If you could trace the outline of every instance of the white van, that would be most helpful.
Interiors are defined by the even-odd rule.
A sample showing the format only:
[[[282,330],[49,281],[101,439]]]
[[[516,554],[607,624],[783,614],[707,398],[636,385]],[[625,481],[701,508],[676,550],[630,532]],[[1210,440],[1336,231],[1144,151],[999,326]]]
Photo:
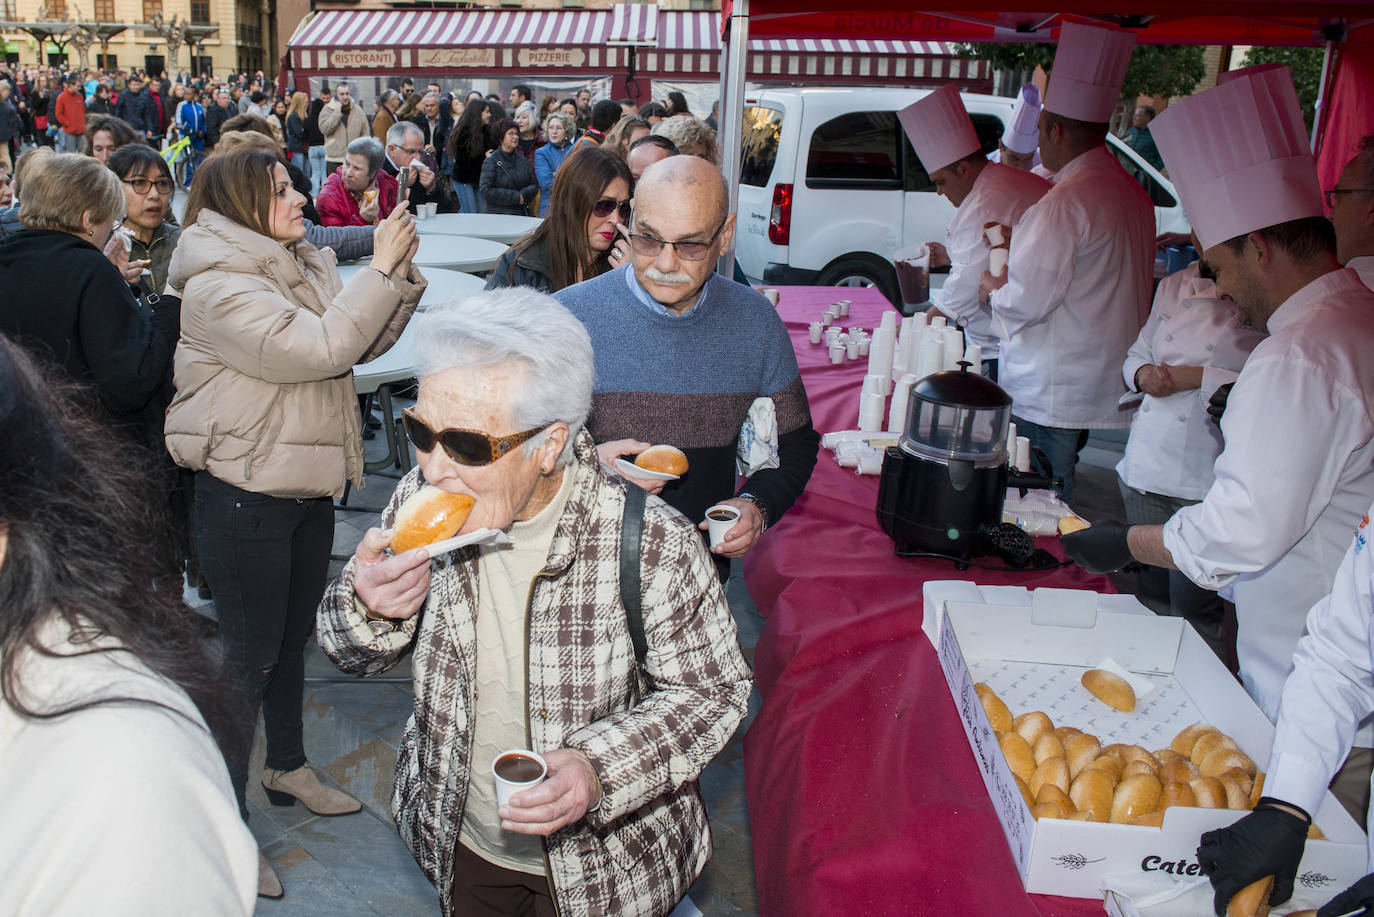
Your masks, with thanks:
[[[901,128],[896,113],[930,90],[842,88],[765,90],[745,101],[735,256],[743,272],[755,284],[877,286],[892,302],[901,305],[891,254],[905,245],[943,239],[954,209],[935,189]],[[1156,206],[1157,232],[1188,232],[1188,221],[1169,180],[1112,136],[1109,147],[1142,184]],[[994,150],[1013,109],[1014,99],[965,93],[962,98],[986,151]]]

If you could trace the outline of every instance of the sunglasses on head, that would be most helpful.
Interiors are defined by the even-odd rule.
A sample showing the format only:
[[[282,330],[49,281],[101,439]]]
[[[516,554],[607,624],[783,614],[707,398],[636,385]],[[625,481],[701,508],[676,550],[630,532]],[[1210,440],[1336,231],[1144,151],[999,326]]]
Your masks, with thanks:
[[[493,437],[481,431],[451,428],[439,431],[433,429],[407,408],[402,410],[402,423],[408,437],[419,452],[431,452],[437,445],[441,445],[448,456],[457,463],[468,466],[484,466],[493,463],[512,450],[546,429],[541,427],[503,437]]]
[[[603,219],[618,210],[621,223],[628,223],[632,212],[632,206],[630,201],[618,201],[607,198],[596,201],[592,208],[592,213],[596,218]]]

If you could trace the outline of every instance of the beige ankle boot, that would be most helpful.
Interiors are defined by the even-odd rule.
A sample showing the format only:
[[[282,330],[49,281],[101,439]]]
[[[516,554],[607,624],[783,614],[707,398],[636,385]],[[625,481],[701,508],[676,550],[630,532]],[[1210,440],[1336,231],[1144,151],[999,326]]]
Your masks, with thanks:
[[[269,769],[264,770],[262,784],[271,803],[278,806],[290,806],[298,799],[314,814],[325,816],[335,816],[355,813],[361,810],[361,803],[352,796],[324,785],[309,765],[305,764],[291,772]]]
[[[273,899],[283,898],[284,890],[272,866],[260,849],[259,852],[259,875],[258,896]]]

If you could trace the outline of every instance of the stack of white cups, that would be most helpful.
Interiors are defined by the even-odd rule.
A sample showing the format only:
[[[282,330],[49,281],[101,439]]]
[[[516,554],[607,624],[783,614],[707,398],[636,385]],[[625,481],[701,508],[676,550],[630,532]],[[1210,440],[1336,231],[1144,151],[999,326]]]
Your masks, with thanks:
[[[1015,468],[1017,429],[1015,422],[1009,422],[1006,447],[1008,461],[1010,468]]]
[[[932,324],[922,339],[915,372],[916,378],[920,379],[940,370],[943,366],[944,354],[944,344],[943,333],[939,331],[933,322],[943,320],[938,317],[932,320]]]
[[[957,326],[951,326],[947,325],[944,330],[944,348],[942,368],[946,370],[959,370],[958,362],[963,358],[964,350],[964,340],[962,332]]]
[[[873,432],[882,431],[883,413],[885,405],[887,380],[883,375],[870,374],[865,376],[860,398],[858,425],[860,431]]]
[[[1031,470],[1030,453],[1030,445],[1028,437],[1022,436],[1016,436],[1015,465],[1016,470],[1027,474]]]
[[[916,382],[918,377],[912,374],[907,374],[902,376],[896,385],[891,402],[888,418],[888,432],[903,433],[905,428],[907,408],[911,387]]]
[[[966,346],[963,359],[970,364],[969,368],[969,372],[976,373],[981,373],[982,361],[980,345],[970,343]]]

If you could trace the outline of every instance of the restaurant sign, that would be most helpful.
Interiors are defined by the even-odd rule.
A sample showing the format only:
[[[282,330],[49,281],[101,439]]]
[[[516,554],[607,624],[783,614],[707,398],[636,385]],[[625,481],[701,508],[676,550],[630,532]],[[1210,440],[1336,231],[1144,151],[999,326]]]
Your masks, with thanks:
[[[349,49],[347,50],[335,50],[330,53],[330,66],[337,69],[356,68],[396,68],[396,54],[395,50],[371,49]]]
[[[585,65],[586,55],[585,51],[580,49],[552,48],[537,48],[533,49],[523,49],[517,52],[517,60],[520,66],[527,67],[579,67]]]
[[[423,68],[455,68],[494,67],[496,62],[496,52],[494,48],[483,48],[467,47],[465,48],[426,48],[417,50],[416,66]]]

